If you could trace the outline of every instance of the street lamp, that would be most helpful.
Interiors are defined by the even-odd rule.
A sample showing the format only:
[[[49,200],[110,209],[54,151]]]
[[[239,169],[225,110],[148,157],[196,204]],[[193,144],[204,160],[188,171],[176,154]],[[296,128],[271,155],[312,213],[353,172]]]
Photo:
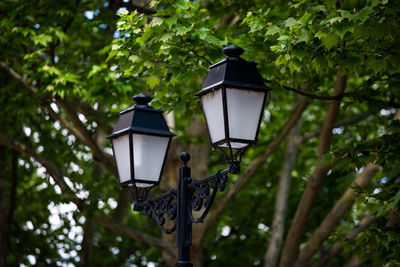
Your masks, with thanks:
[[[119,120],[112,134],[108,137],[111,141],[118,172],[118,176],[121,188],[136,189],[136,197],[139,202],[145,199],[148,191],[154,186],[158,186],[160,181],[167,154],[172,138],[175,134],[170,131],[164,118],[161,110],[156,110],[147,104],[153,99],[143,94],[139,94],[132,98],[137,104],[121,112]],[[142,190],[137,190],[142,187]]]
[[[248,62],[239,56],[245,51],[239,47],[231,45],[222,50],[227,56],[226,58],[217,63],[210,66],[210,70],[201,91],[195,94],[201,98],[202,105],[208,128],[211,143],[213,147],[241,149],[245,148],[256,143],[260,123],[262,116],[262,111],[265,101],[268,89],[265,85],[261,76],[257,69],[255,62]]]
[[[176,267],[188,267],[193,266],[190,262],[190,249],[192,237],[192,223],[201,223],[209,212],[217,192],[224,190],[228,174],[239,173],[241,158],[245,151],[256,143],[266,97],[270,89],[265,86],[255,62],[249,62],[239,57],[245,50],[236,46],[229,46],[222,50],[228,57],[211,66],[202,90],[195,95],[200,97],[205,117],[212,147],[222,150],[228,164],[228,168],[210,176],[196,180],[191,179],[190,168],[187,164],[191,156],[185,152],[180,155],[184,165],[179,170],[178,188],[152,198],[147,199],[147,194],[152,187],[159,184],[165,160],[171,140],[174,135],[168,128],[161,110],[155,110],[147,104],[152,100],[149,96],[141,94],[134,97],[136,105],[120,113],[120,118],[113,132],[109,137],[111,141],[118,171],[120,186],[128,189],[136,195],[135,211],[143,211],[149,219],[153,216],[160,228],[167,233],[177,230],[178,260]],[[165,226],[166,220],[175,221],[171,228]],[[201,217],[194,218],[193,211],[202,211]],[[228,154],[224,150],[229,150]]]

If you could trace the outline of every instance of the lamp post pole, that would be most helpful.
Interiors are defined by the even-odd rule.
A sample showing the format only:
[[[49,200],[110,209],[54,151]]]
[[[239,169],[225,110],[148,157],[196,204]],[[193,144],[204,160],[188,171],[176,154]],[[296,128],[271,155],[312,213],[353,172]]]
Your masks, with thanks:
[[[191,169],[187,165],[187,163],[190,159],[190,155],[185,152],[181,154],[181,159],[184,165],[180,168],[179,173],[178,189],[177,198],[178,207],[177,222],[177,236],[178,258],[178,262],[175,267],[189,267],[193,266],[190,262],[190,247],[192,243],[192,223],[189,217],[188,208],[190,208],[192,195],[189,185],[191,184],[192,180],[190,176],[191,174]]]

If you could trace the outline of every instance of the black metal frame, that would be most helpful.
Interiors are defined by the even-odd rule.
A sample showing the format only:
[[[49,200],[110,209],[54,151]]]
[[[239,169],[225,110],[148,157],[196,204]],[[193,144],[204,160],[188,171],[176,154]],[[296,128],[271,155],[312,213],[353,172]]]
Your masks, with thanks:
[[[227,57],[217,63],[210,66],[210,70],[202,88],[196,95],[201,98],[205,95],[216,91],[221,90],[224,126],[224,131],[225,135],[224,139],[213,142],[211,139],[211,135],[209,135],[210,142],[213,148],[221,148],[221,144],[226,144],[229,149],[230,155],[226,162],[231,162],[236,160],[233,154],[231,141],[245,144],[248,144],[238,150],[246,149],[250,146],[255,146],[258,138],[258,134],[263,114],[263,110],[261,110],[259,117],[255,136],[253,140],[231,138],[229,130],[228,110],[227,101],[227,88],[259,92],[264,92],[264,97],[262,107],[264,107],[267,95],[270,88],[264,85],[264,81],[257,69],[255,62],[249,62],[240,57],[244,50],[236,46],[232,45],[223,49],[223,51]],[[207,128],[210,129],[208,124],[207,117],[206,120]],[[203,105],[202,104],[203,114],[205,114]],[[225,151],[224,154],[227,158]]]
[[[240,170],[240,161],[231,161],[228,168],[211,175],[198,180],[192,180],[190,172],[190,167],[186,164],[190,159],[190,155],[184,151],[180,157],[184,165],[180,168],[178,185],[177,189],[173,189],[163,194],[149,199],[141,198],[143,200],[134,203],[134,211],[143,211],[148,218],[154,217],[154,218],[160,229],[169,234],[177,230],[178,262],[175,267],[188,267],[193,266],[190,262],[190,247],[192,243],[192,223],[201,223],[207,215],[214,201],[218,191],[224,191],[228,178],[228,174],[237,174]],[[203,213],[196,219],[192,211],[199,211],[203,209]],[[166,220],[174,221],[173,226],[169,228],[165,226]],[[240,158],[246,149],[240,151]],[[148,191],[141,194],[147,195]]]
[[[121,183],[120,173],[118,167],[116,157],[114,157],[117,168],[118,176],[121,188],[128,188],[132,191],[130,187],[133,187],[137,197],[140,201],[141,191],[147,191],[139,188],[136,183],[148,184],[149,191],[153,187],[159,185],[165,165],[172,138],[175,134],[170,131],[164,119],[162,110],[157,110],[148,105],[152,98],[143,94],[139,94],[133,97],[133,99],[137,104],[127,109],[120,112],[120,118],[114,131],[108,138],[111,139],[111,143],[114,156],[115,154],[113,140],[124,135],[128,135],[129,149],[130,179],[131,180]],[[159,176],[157,181],[150,181],[135,178],[134,165],[134,159],[133,134],[140,134],[148,136],[155,136],[168,138],[168,144],[164,156]],[[156,121],[150,125],[148,123],[150,118]],[[122,117],[122,115],[127,115],[128,117]],[[128,113],[132,114],[130,117]]]
[[[242,87],[237,87],[222,85],[216,88],[211,88],[204,91],[201,91],[195,95],[200,96],[200,97],[213,91],[222,90],[222,103],[223,111],[224,129],[225,135],[224,139],[219,140],[215,142],[212,142],[210,133],[209,136],[210,144],[214,149],[217,148],[223,151],[222,147],[220,145],[226,143],[230,153],[230,157],[229,159],[224,151],[225,157],[228,163],[236,159],[233,154],[233,149],[230,142],[237,142],[242,143],[247,145],[239,149],[237,153],[242,154],[240,151],[247,148],[251,146],[255,146],[257,142],[261,123],[263,115],[263,109],[266,101],[267,95],[267,91],[263,90],[252,90],[255,91],[264,92],[263,102],[261,106],[262,108],[258,118],[257,127],[254,140],[233,138],[230,137],[229,127],[228,108],[226,93],[226,89],[230,88],[238,90],[250,90]],[[207,128],[210,129],[206,118],[205,117]],[[203,115],[205,114],[203,104],[202,106]]]

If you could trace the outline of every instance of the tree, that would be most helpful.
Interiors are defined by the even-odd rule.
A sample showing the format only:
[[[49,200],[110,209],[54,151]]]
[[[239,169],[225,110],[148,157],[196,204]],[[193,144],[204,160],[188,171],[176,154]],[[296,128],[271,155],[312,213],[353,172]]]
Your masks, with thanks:
[[[52,2],[43,0],[34,2],[5,0],[1,3],[0,38],[1,95],[0,168],[0,218],[0,265],[106,265],[146,265],[150,262],[164,266],[173,266],[177,255],[174,237],[161,234],[155,223],[138,213],[130,211],[131,197],[124,191],[120,191],[115,177],[116,171],[106,135],[110,133],[120,111],[132,104],[130,97],[143,91],[154,96],[153,106],[169,112],[168,121],[177,135],[173,143],[159,193],[176,185],[179,152],[187,150],[192,154],[193,172],[195,179],[224,167],[223,156],[216,152],[210,152],[199,102],[193,95],[200,89],[209,65],[221,59],[221,48],[231,43],[245,48],[244,58],[256,60],[267,84],[272,88],[259,136],[259,145],[245,154],[241,175],[232,177],[225,192],[219,195],[205,222],[194,226],[192,259],[195,266],[256,265],[275,266],[279,260],[281,266],[305,266],[328,259],[333,266],[343,264],[353,256],[370,265],[399,264],[399,233],[399,121],[392,116],[400,106],[399,91],[399,49],[395,42],[399,37],[399,4],[395,1],[272,1],[232,2],[210,1],[62,1]],[[367,213],[374,218],[356,236],[342,241]],[[272,209],[275,195],[286,215]],[[286,236],[279,244],[269,241]],[[279,220],[278,226],[270,228],[273,220]]]

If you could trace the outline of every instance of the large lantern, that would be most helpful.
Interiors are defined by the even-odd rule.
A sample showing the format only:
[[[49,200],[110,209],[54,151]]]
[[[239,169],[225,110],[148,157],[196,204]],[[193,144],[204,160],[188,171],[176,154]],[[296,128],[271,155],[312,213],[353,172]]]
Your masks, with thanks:
[[[112,134],[108,137],[111,141],[114,155],[118,171],[119,180],[121,187],[137,187],[148,188],[159,184],[171,140],[174,135],[169,129],[163,115],[163,111],[154,109],[147,104],[153,99],[143,94],[132,97],[136,104],[128,109],[121,112],[119,120]]]
[[[243,149],[256,143],[265,101],[267,94],[270,89],[266,86],[256,66],[258,63],[245,61],[240,56],[244,51],[242,48],[232,45],[221,50],[228,56],[214,65],[210,66],[210,70],[201,91],[195,94],[200,97],[207,125],[212,146],[215,148]]]

